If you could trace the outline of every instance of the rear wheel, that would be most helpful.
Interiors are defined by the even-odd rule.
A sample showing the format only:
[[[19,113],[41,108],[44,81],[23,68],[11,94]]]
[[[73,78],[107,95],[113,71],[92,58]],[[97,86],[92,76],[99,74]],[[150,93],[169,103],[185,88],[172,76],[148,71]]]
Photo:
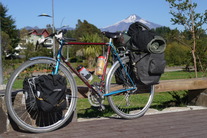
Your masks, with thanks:
[[[32,60],[28,61],[23,64],[17,69],[15,71],[12,75],[7,85],[5,98],[6,104],[8,111],[9,114],[15,123],[21,128],[22,128],[27,131],[34,132],[44,132],[51,131],[60,127],[64,124],[65,124],[72,114],[75,108],[77,99],[77,90],[75,82],[72,75],[68,69],[64,66],[60,64],[58,73],[66,78],[67,82],[67,91],[65,92],[67,105],[66,109],[61,111],[55,112],[45,112],[38,110],[34,110],[32,106],[28,107],[28,103],[26,107],[26,99],[28,95],[24,92],[23,87],[23,82],[26,77],[33,77],[35,76],[51,74],[52,70],[53,70],[56,63],[54,60],[44,59],[38,59],[36,60]]]
[[[124,93],[115,94],[108,96],[108,101],[111,107],[117,114],[123,118],[125,118],[130,119],[139,117],[143,115],[147,111],[151,104],[153,99],[154,93],[154,86],[140,86],[142,85],[138,86],[136,90],[131,90],[123,92]],[[123,68],[119,62],[115,62],[108,74],[106,82],[106,93],[110,95],[110,92],[119,91],[124,89],[128,89],[133,88],[133,86],[126,74]],[[125,56],[122,60],[124,66],[127,71],[132,79],[133,79],[133,74],[131,66],[130,68],[129,58]]]

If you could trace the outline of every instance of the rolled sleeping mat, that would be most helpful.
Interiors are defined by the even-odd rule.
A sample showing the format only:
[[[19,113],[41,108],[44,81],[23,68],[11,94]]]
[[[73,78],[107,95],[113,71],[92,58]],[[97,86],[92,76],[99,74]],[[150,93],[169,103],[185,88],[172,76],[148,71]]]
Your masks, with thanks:
[[[165,51],[166,47],[166,41],[160,36],[154,36],[154,40],[153,38],[147,45],[147,50],[151,53],[156,53],[154,54],[163,53]]]

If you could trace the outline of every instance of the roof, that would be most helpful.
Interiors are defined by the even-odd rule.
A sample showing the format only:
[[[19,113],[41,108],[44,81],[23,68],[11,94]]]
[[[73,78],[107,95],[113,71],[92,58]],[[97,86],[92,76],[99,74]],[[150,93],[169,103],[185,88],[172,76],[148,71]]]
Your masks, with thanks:
[[[44,35],[42,36],[47,37],[49,34],[47,30],[45,29],[41,29],[35,30],[35,29],[31,31],[27,34],[29,35],[33,35],[31,34],[41,36]]]

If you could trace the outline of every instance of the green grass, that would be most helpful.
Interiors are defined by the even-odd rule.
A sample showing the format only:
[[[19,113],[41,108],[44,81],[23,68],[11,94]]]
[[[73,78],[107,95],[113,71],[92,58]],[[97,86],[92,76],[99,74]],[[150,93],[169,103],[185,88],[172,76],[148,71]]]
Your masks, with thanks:
[[[187,102],[187,91],[180,91],[176,92],[165,92],[155,93],[153,101],[150,108],[153,108],[158,110],[162,110],[168,107],[178,106],[181,107],[186,106]],[[77,110],[78,117],[84,118],[101,117],[109,117],[115,114],[109,105],[106,98],[104,104],[106,108],[107,109],[103,111],[99,111],[98,108],[94,107],[91,106],[87,98],[83,98],[85,99],[78,99]]]
[[[184,79],[195,78],[195,73],[193,72],[177,71],[173,72],[165,72],[163,75],[162,73],[161,80],[167,80],[180,79]],[[206,77],[207,75],[207,74],[202,72],[198,72],[198,77]]]
[[[87,98],[81,98],[83,99],[78,99],[77,106],[77,110],[78,118],[85,118],[100,117],[109,117],[114,114],[115,114],[109,105],[106,99],[105,98],[104,104],[106,109],[103,111],[101,111],[96,107],[91,106],[90,103],[89,103]]]
[[[175,106],[181,106],[179,107],[186,106],[187,104],[187,91],[173,91],[171,92],[165,92],[155,93],[153,101],[152,105],[151,103],[151,108],[155,108],[156,109],[161,110],[168,107]]]

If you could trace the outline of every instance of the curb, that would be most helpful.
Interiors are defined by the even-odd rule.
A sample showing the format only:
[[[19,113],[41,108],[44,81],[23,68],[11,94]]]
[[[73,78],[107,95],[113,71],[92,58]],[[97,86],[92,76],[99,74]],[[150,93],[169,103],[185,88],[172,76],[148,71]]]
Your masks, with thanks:
[[[189,106],[185,107],[172,107],[166,108],[161,111],[160,111],[156,109],[149,108],[147,112],[146,111],[145,115],[149,115],[162,114],[166,113],[181,112],[185,111],[200,110],[206,110],[207,108],[207,107],[199,106]],[[78,117],[77,122],[81,122],[90,121],[99,120],[110,119],[110,117],[101,117],[99,118],[79,118]],[[119,116],[115,115],[113,116],[116,118]]]

